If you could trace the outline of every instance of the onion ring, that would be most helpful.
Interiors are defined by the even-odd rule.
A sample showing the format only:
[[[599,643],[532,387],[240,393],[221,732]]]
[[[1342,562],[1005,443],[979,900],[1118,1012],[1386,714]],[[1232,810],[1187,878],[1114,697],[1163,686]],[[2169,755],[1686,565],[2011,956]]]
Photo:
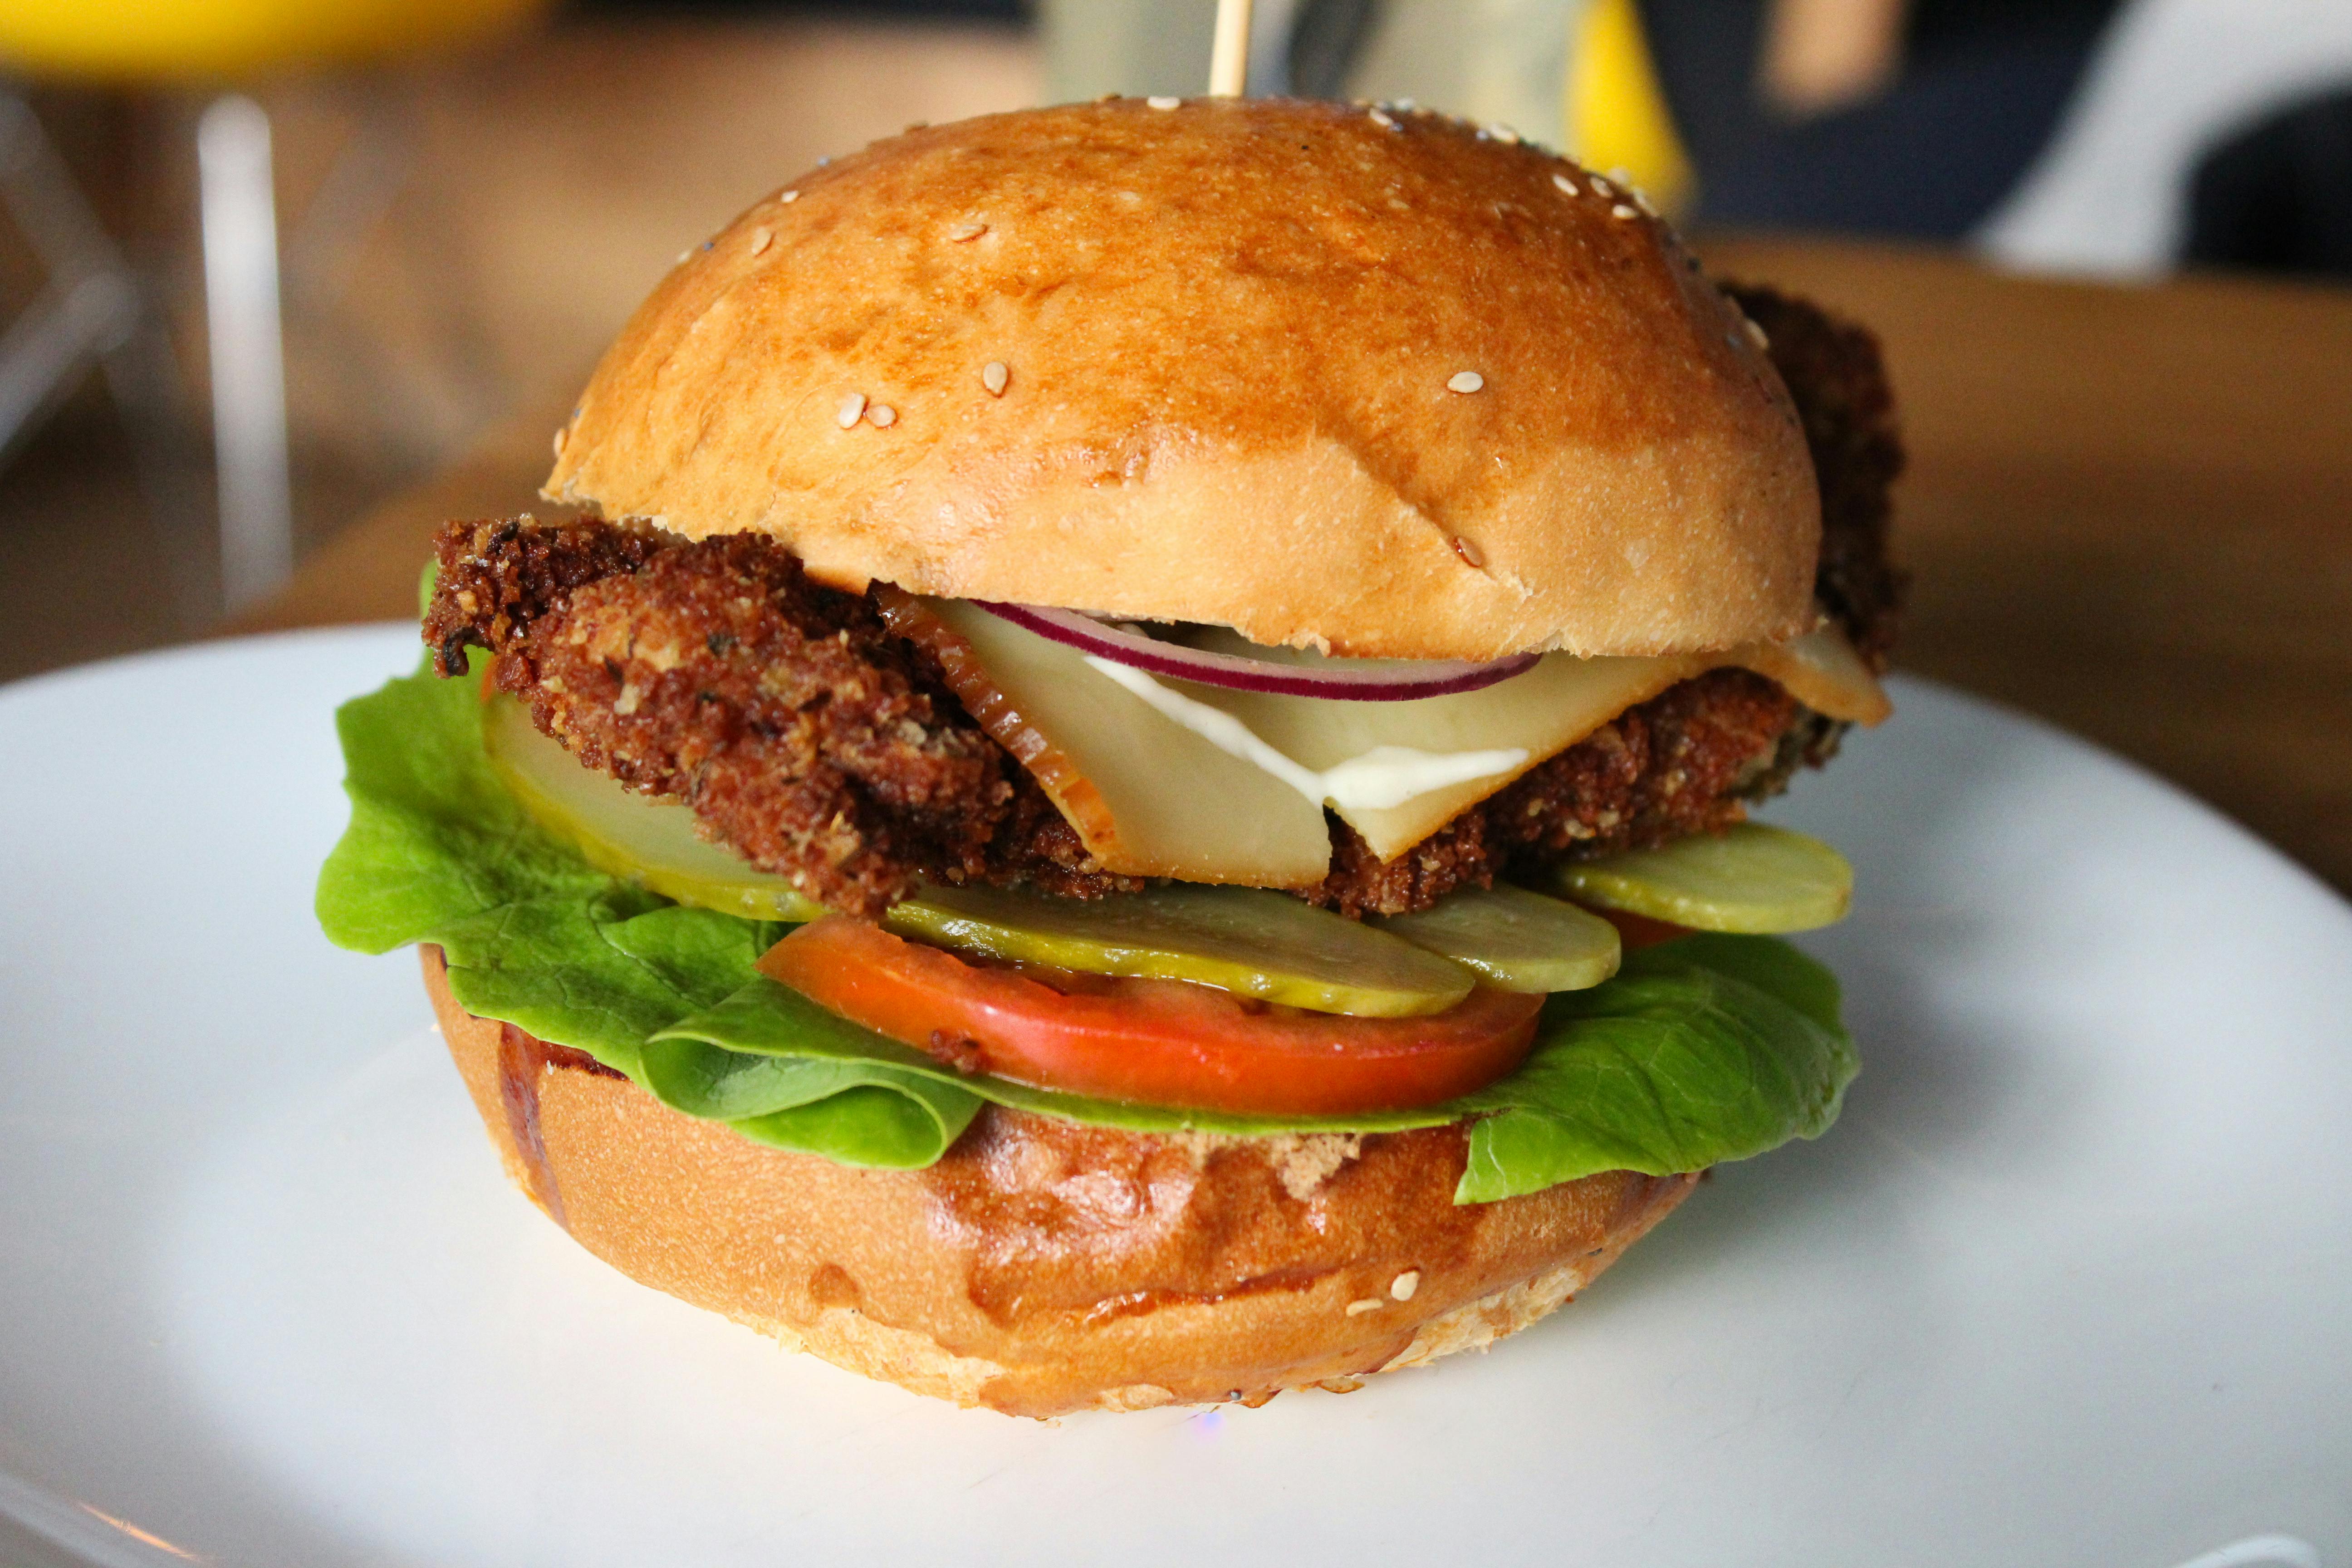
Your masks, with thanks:
[[[971,600],[976,606],[1044,637],[1157,676],[1247,691],[1345,700],[1411,700],[1480,689],[1532,668],[1540,656],[1529,652],[1494,661],[1375,659],[1335,660],[1327,665],[1297,666],[1189,648],[1127,631],[1072,610]]]

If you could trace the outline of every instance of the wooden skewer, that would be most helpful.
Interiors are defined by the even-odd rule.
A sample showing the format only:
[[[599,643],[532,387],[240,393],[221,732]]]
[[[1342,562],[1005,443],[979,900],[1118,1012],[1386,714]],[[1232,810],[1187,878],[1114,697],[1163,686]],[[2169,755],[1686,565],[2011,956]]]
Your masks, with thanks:
[[[1219,0],[1209,88],[1211,97],[1238,97],[1245,96],[1251,23],[1252,0]]]

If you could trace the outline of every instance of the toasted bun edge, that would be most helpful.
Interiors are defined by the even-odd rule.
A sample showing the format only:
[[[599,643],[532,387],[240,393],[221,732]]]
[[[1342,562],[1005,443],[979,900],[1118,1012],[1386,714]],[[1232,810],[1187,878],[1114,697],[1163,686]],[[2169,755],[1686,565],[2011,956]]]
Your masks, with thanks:
[[[424,949],[424,975],[442,1032],[510,1180],[590,1251],[630,1277],[857,1373],[961,1404],[1024,1415],[1265,1398],[1287,1388],[1350,1388],[1370,1373],[1420,1364],[1515,1333],[1558,1308],[1682,1200],[1697,1179],[1608,1173],[1493,1205],[1454,1205],[1449,1198],[1466,1142],[1457,1127],[1363,1139],[1353,1152],[1121,1133],[991,1108],[930,1171],[862,1171],[756,1144],[722,1125],[685,1117],[581,1056],[466,1012],[450,994],[439,950]]]
[[[680,259],[607,353],[561,435],[549,495],[698,537],[745,531],[771,535],[838,586],[887,581],[920,595],[1053,605],[1127,617],[1229,624],[1256,641],[1363,656],[1477,658],[1545,648],[1590,655],[1712,651],[1806,629],[1820,534],[1819,498],[1800,422],[1755,331],[1663,223],[1574,163],[1432,114],[1374,119],[1359,109],[1283,100],[1194,101],[1171,112],[1124,100],[996,115],[909,132],[807,174]]]

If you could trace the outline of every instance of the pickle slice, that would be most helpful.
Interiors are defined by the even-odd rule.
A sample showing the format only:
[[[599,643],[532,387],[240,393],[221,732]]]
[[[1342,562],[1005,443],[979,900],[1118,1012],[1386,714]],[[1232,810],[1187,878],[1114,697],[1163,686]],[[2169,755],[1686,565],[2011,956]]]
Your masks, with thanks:
[[[1088,973],[1196,982],[1309,1010],[1368,1016],[1403,1016],[1440,1013],[1463,1001],[1475,982],[1465,967],[1401,938],[1309,906],[1289,894],[1245,888],[1175,884],[1096,900],[1065,899],[1022,889],[934,886],[890,910],[883,923],[896,932],[958,950]]]
[[[1489,984],[1520,993],[1546,993],[1588,989],[1615,974],[1622,958],[1619,932],[1608,921],[1568,902],[1514,887],[1499,885],[1492,889],[1457,890],[1427,910],[1378,920],[1381,929],[1475,971]]]
[[[576,848],[593,866],[682,903],[754,919],[806,921],[827,912],[783,878],[760,871],[727,849],[697,837],[690,809],[680,803],[636,794],[601,772],[585,767],[557,742],[539,731],[520,702],[501,695],[487,702],[482,721],[485,749],[500,778],[535,820]]]
[[[1833,847],[1801,833],[1745,822],[1720,835],[1697,835],[1653,849],[1635,850],[1561,867],[1557,875],[1562,891],[1580,901],[1707,931],[1751,933],[1783,933],[1814,929],[1843,920],[1852,903],[1853,874],[1850,863]]]
[[[1391,935],[1313,908],[1286,894],[1252,889],[1178,884],[1102,900],[1078,900],[1022,890],[933,885],[890,910],[884,922],[900,934],[998,959],[1034,962],[1085,973],[1194,981],[1309,1010],[1371,1016],[1417,1016],[1445,1011],[1467,996],[1475,977],[1461,965]],[[500,695],[484,708],[484,742],[497,773],[532,817],[601,869],[686,904],[752,918],[803,921],[827,912],[781,877],[759,871],[725,848],[698,837],[688,806],[632,792],[604,773],[590,769],[535,727],[522,704]]]

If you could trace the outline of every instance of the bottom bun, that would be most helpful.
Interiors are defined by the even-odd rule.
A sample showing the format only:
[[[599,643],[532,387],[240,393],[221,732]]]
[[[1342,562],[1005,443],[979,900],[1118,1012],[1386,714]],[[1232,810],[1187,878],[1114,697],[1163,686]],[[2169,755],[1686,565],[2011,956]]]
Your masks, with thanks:
[[[1682,1200],[1697,1178],[1610,1172],[1490,1205],[1453,1204],[1468,1142],[1460,1124],[1395,1134],[1244,1140],[1121,1132],[988,1106],[940,1163],[921,1171],[862,1170],[756,1144],[724,1126],[677,1113],[586,1056],[466,1012],[449,994],[441,952],[426,947],[424,973],[445,1037],[512,1181],[585,1247],[632,1278],[858,1373],[936,1396],[1024,1415],[1265,1398],[1287,1388],[1353,1389],[1362,1376],[1489,1344],[1554,1310]]]

